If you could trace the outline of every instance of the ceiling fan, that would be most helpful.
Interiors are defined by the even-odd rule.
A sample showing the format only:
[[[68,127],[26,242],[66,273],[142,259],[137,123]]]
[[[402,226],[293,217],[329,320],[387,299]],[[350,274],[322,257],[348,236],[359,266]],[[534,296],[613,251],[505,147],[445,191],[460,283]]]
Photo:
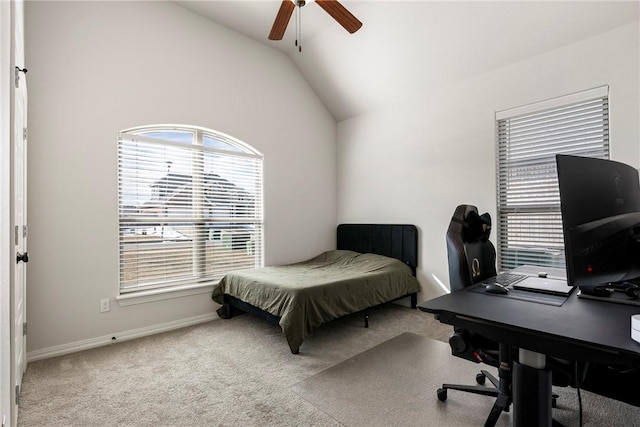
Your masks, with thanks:
[[[304,0],[283,0],[277,14],[268,38],[271,40],[282,40],[289,21],[294,10],[297,8],[298,21],[297,32],[297,38],[299,38],[300,28],[300,17],[299,10],[308,2]],[[317,0],[314,2],[321,7],[351,34],[361,28],[362,23],[343,6],[336,0]],[[295,45],[299,45],[297,39]]]

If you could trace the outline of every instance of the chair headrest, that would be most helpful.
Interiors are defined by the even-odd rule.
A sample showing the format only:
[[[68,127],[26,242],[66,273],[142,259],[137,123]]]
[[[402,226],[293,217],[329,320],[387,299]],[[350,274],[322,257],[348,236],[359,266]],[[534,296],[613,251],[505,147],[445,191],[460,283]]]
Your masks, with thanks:
[[[477,211],[471,210],[466,217],[466,223],[463,229],[463,237],[465,241],[472,243],[478,241],[486,242],[489,238],[491,230],[491,216],[487,213],[479,215]]]

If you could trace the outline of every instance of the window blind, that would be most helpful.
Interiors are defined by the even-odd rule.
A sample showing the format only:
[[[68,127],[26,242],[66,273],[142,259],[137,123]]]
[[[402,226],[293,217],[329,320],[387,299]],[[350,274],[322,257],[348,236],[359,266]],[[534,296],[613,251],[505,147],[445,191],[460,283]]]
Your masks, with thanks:
[[[170,128],[166,129],[146,129],[141,132],[121,132],[118,139],[119,240],[120,292],[125,293],[152,289],[190,285],[218,280],[230,270],[263,266],[263,254],[262,156],[244,144],[229,137],[199,130]]]
[[[541,103],[532,108],[521,107],[510,112],[497,113],[497,158],[498,268],[502,271],[526,264],[547,267],[565,268],[562,222],[555,158],[556,153],[609,159],[609,147],[608,90],[600,89],[567,97],[564,104],[562,98],[556,98],[546,105]]]

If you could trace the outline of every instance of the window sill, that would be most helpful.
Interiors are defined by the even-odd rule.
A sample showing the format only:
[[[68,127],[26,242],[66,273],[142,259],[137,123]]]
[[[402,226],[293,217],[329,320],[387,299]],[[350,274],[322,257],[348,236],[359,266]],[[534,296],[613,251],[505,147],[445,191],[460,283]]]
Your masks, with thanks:
[[[165,289],[159,289],[127,293],[114,297],[120,306],[127,306],[164,300],[200,294],[211,294],[215,283],[210,282],[205,284],[187,285]]]

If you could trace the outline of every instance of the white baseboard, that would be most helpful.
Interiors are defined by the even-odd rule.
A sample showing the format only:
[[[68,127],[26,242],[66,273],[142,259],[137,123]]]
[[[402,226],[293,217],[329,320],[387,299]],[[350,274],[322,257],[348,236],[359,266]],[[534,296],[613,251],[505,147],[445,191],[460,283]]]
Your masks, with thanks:
[[[27,353],[27,362],[39,360],[71,353],[107,345],[117,342],[138,338],[185,327],[218,319],[216,312],[212,313],[174,321],[137,329],[116,333],[52,347],[33,351]]]

